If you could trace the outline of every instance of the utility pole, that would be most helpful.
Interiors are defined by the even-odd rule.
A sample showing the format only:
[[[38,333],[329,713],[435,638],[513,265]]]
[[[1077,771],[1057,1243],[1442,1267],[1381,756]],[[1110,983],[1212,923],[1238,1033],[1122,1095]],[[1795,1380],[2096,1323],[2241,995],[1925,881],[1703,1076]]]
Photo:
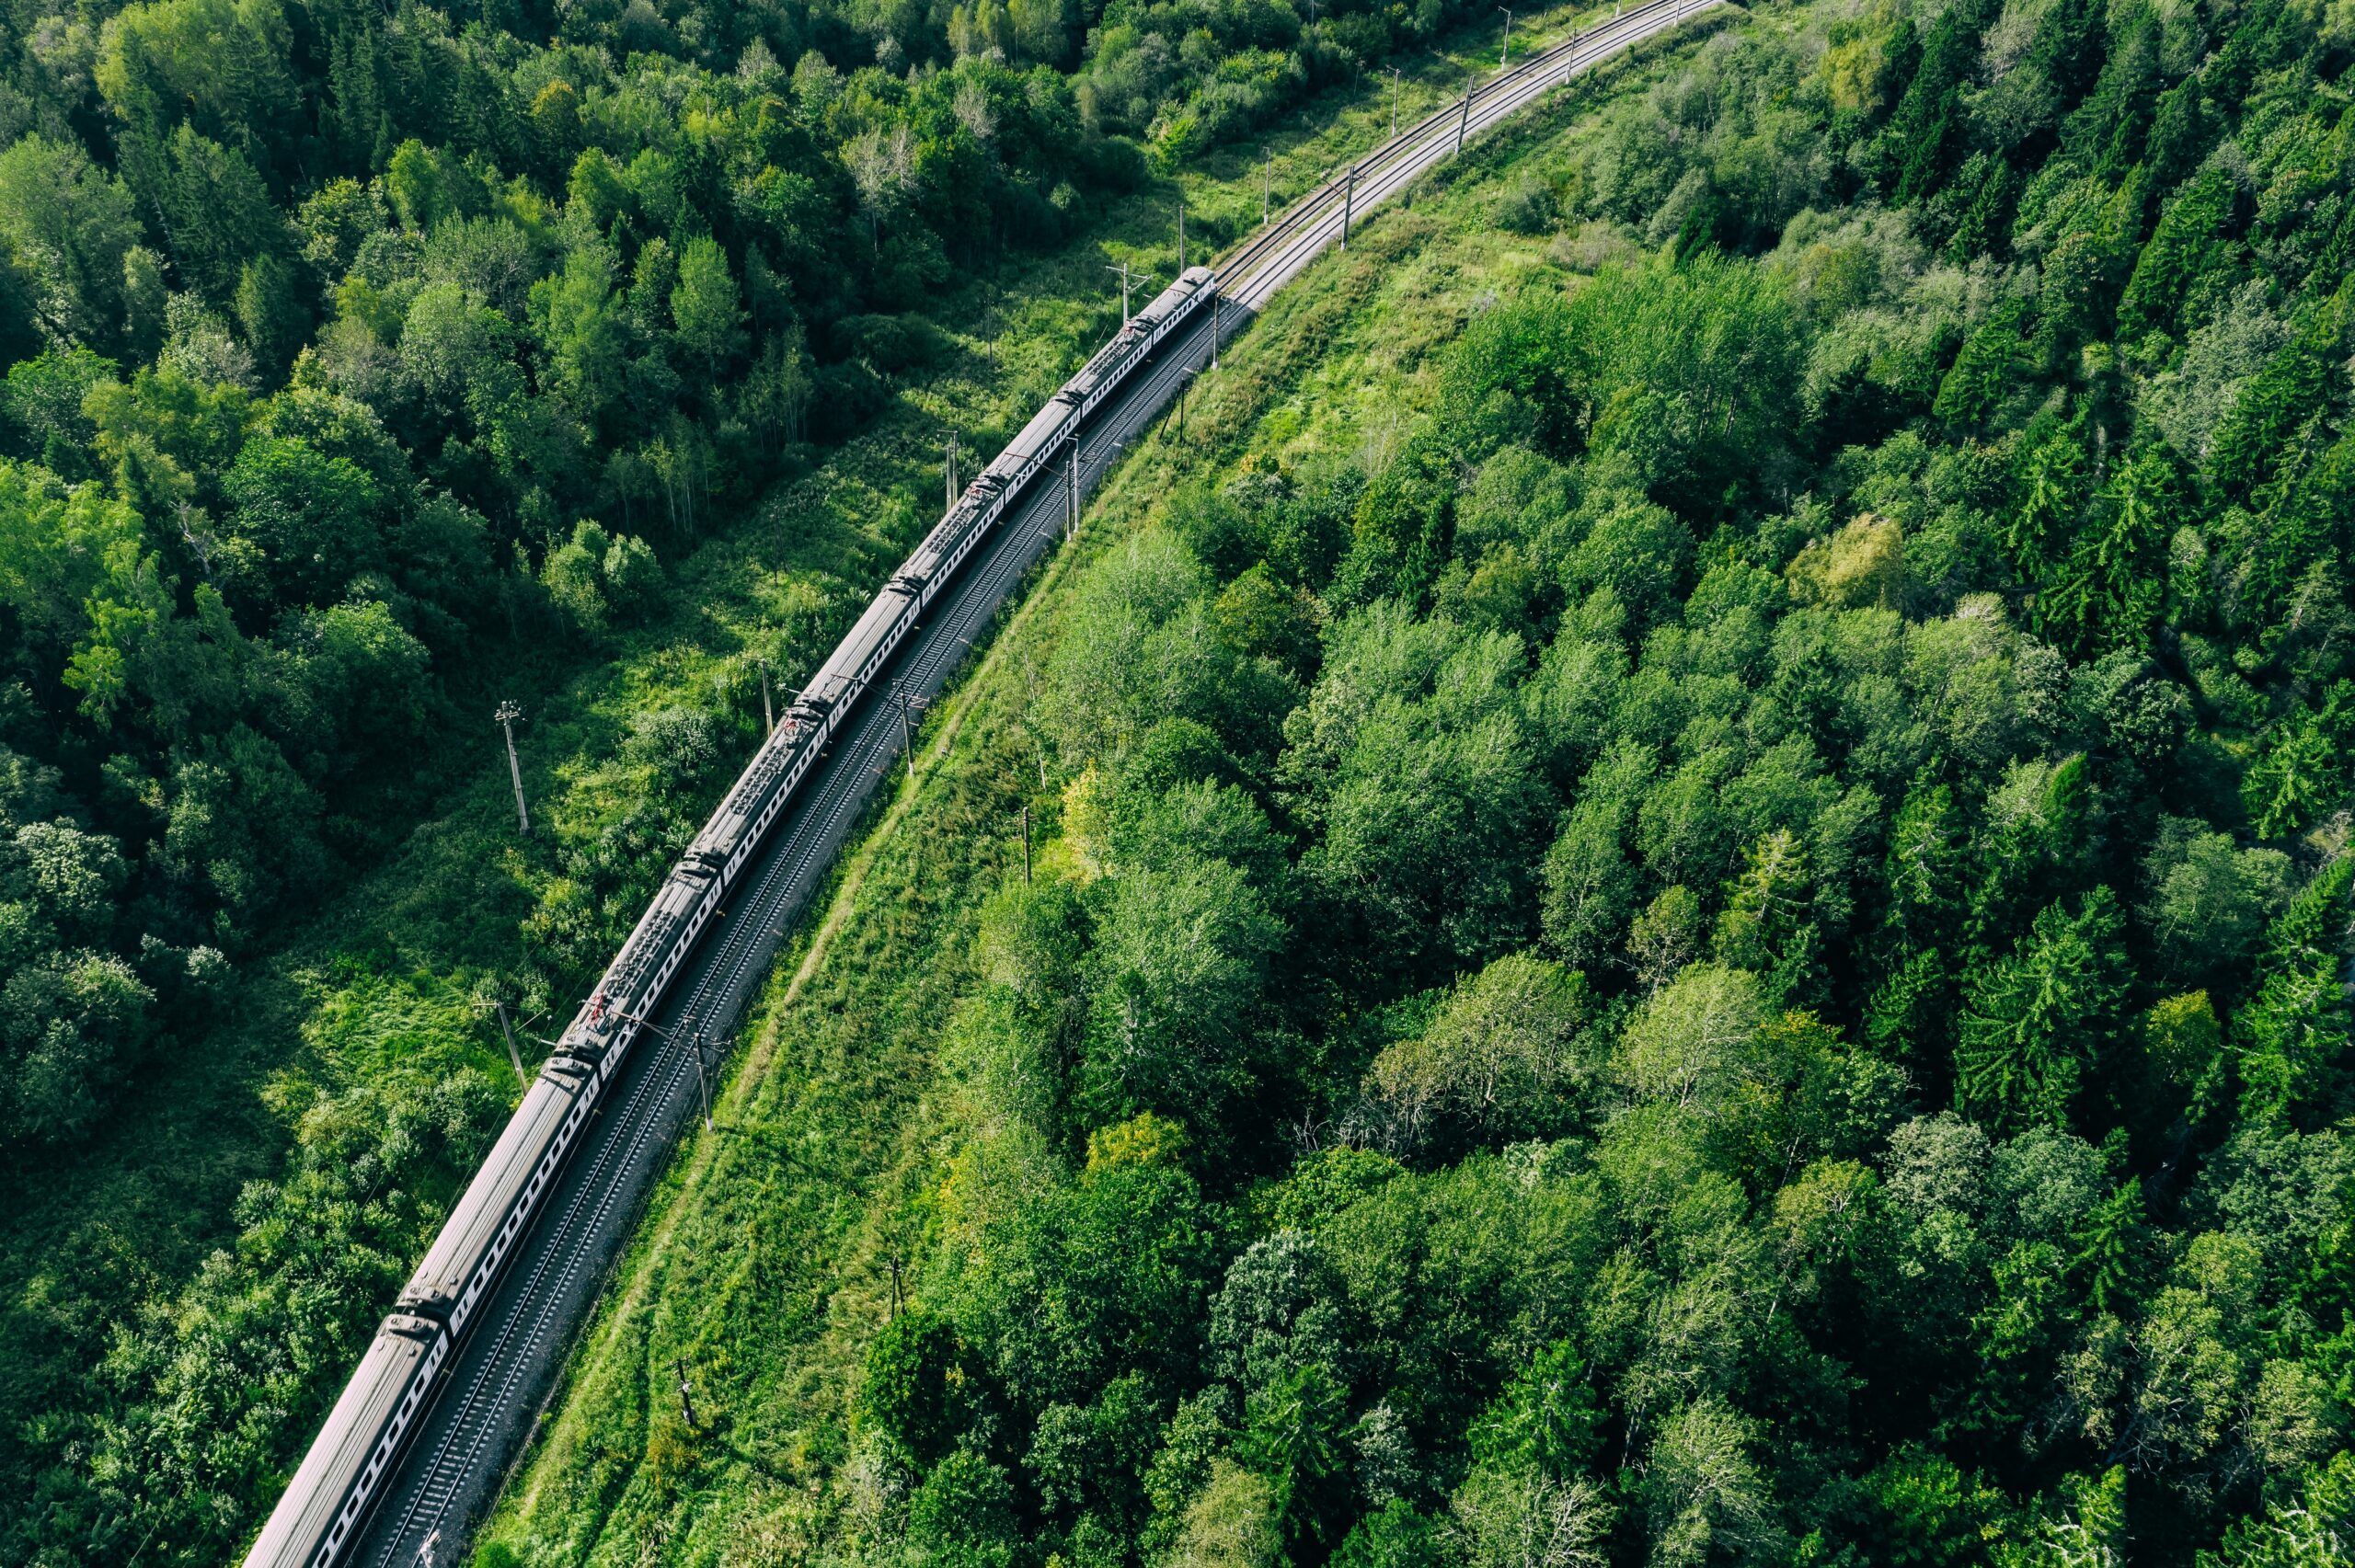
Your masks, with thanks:
[[[1345,195],[1339,246],[1342,252],[1346,252],[1352,212],[1354,185],[1357,170],[1354,165],[1348,170],[1345,187]]]
[[[1495,8],[1503,14],[1505,20],[1499,69],[1500,74],[1509,61],[1510,50],[1510,33],[1512,17],[1510,7],[1499,6]]]
[[[952,431],[947,438],[945,461],[946,507],[953,509],[959,494],[958,476],[958,443],[956,435]]]
[[[1394,67],[1392,74],[1394,78],[1393,108],[1390,135],[1393,140],[1396,138],[1401,74],[1402,68]]]
[[[1177,270],[1181,276],[1185,269],[1185,240],[1184,221],[1185,212],[1182,197],[1178,211],[1177,232]]]
[[[502,727],[519,819],[519,832],[527,836],[530,830],[528,813],[520,771],[520,763],[512,734],[512,725],[524,717],[523,710],[511,700],[499,704],[493,715],[494,721]]]
[[[1221,336],[1221,314],[1222,295],[1218,288],[1217,280],[1214,276],[1212,286],[1212,338],[1211,368],[1215,371],[1219,368],[1219,361]]]
[[[1026,887],[1031,885],[1032,878],[1032,853],[1030,829],[1030,808],[1026,803],[1021,809],[1021,827]]]
[[[691,1430],[701,1430],[692,1404],[691,1387],[684,1364],[684,1357],[674,1357],[674,1367],[678,1379],[678,1391],[682,1402],[684,1418]]]
[[[1080,441],[1075,434],[1072,439],[1069,473],[1066,541],[1075,537],[1081,507]]]
[[[500,1027],[511,1065],[520,1083],[528,1084],[529,1080],[520,1058],[520,1052],[513,1035],[506,1002],[502,998],[494,998],[492,1001]]]
[[[1468,118],[1476,75],[1476,72],[1467,74],[1467,83],[1454,150],[1455,154],[1460,155],[1468,126]]]
[[[1130,306],[1130,292],[1132,281],[1132,274],[1128,264],[1124,261],[1116,267],[1108,265],[1105,269],[1118,273],[1121,279],[1123,309],[1123,326],[1128,326],[1131,318]],[[1140,273],[1135,275],[1138,280],[1147,279],[1150,275]]]
[[[695,1035],[693,1040],[703,1121],[707,1133],[713,1130],[710,1093],[705,1057],[706,1036],[700,1028]]]
[[[1264,228],[1269,221],[1271,187],[1272,152],[1267,153],[1263,171],[1263,206],[1262,223]]]
[[[919,700],[910,695],[900,682],[895,680],[889,697],[898,708],[902,726],[904,755],[909,781],[913,782],[912,724],[910,709],[918,704]]]
[[[773,736],[775,728],[769,665],[764,658],[757,661],[761,675],[765,732]]]

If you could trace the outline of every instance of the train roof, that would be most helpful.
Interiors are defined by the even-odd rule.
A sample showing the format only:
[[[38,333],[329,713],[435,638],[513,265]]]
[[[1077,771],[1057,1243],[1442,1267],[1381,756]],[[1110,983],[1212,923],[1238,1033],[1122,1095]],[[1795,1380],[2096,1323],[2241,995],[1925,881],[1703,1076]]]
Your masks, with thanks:
[[[786,772],[797,751],[809,741],[798,724],[783,725],[766,738],[752,763],[748,765],[691,845],[689,853],[713,854],[729,853],[755,817],[774,781]]]
[[[907,608],[911,597],[904,591],[887,587],[873,599],[856,624],[810,681],[810,689],[832,701],[839,701],[860,673],[867,659],[882,646],[890,625]]]
[[[976,526],[994,492],[1012,484],[1028,462],[1049,455],[1092,380],[1132,352],[1154,328],[1215,280],[1210,268],[1189,268],[1138,314],[1046,403],[944,514],[904,563],[890,586],[872,600],[857,623],[808,683],[806,692],[831,704],[847,692],[905,605],[902,578],[911,572],[929,578],[950,556],[964,530]]]
[[[1161,322],[1200,292],[1214,278],[1207,267],[1189,268],[1143,308],[1097,350],[1066,385],[1093,387],[1107,372],[1125,360]]]
[[[490,1251],[497,1232],[512,1208],[588,1081],[589,1069],[560,1057],[546,1061],[399,1297],[402,1306],[447,1313],[455,1307],[477,1262]]]
[[[609,1034],[612,1021],[624,1015],[641,1013],[645,995],[683,925],[692,919],[714,873],[706,866],[684,859],[672,869],[584,1007],[584,1013],[602,1012]]]
[[[1156,324],[1204,289],[1212,280],[1212,273],[1208,268],[1197,266],[1185,270],[1151,302],[1137,313],[1137,321]]]
[[[440,1331],[423,1319],[396,1315],[375,1335],[245,1560],[245,1568],[308,1568],[334,1528],[345,1502]]]
[[[1079,395],[1067,386],[1048,400],[1025,426],[995,461],[1004,462],[1010,458],[1017,464],[1049,453],[1070,422],[1074,409],[1080,401]]]
[[[902,573],[912,569],[931,573],[949,553],[954,541],[968,528],[981,519],[993,497],[980,494],[969,487],[935,524],[901,568]]]

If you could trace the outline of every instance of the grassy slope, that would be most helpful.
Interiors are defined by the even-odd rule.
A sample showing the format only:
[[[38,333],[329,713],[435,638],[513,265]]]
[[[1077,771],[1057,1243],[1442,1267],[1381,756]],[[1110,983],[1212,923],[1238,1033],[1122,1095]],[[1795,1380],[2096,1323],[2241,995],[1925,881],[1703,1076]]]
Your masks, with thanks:
[[[936,512],[939,433],[953,420],[971,449],[993,450],[1118,322],[1118,296],[1102,267],[1123,260],[1170,276],[1174,200],[1166,183],[1119,204],[1090,235],[1049,257],[1019,259],[965,287],[937,312],[956,347],[939,369],[906,389],[872,427],[671,567],[669,607],[654,624],[600,647],[550,648],[516,670],[498,691],[458,693],[463,727],[427,765],[437,804],[380,865],[280,937],[272,956],[247,961],[240,996],[223,1025],[153,1066],[98,1137],[70,1158],[0,1173],[0,1454],[54,1402],[63,1379],[104,1351],[107,1321],[173,1295],[210,1252],[233,1239],[238,1190],[277,1173],[312,1091],[396,1073],[436,1079],[472,1067],[511,1082],[496,1029],[468,1005],[476,979],[520,963],[519,926],[550,866],[548,836],[518,845],[497,731],[477,719],[495,697],[516,696],[533,715],[520,737],[535,818],[591,825],[625,808],[634,784],[615,754],[633,715],[703,696],[749,644],[782,648],[785,679],[810,667]],[[1218,150],[1185,177],[1191,246],[1238,234],[1258,217],[1263,150],[1272,150],[1277,200],[1388,133],[1390,85],[1378,79],[1304,106],[1258,143]],[[1400,112],[1409,120],[1452,96],[1469,63],[1494,63],[1496,44],[1485,30],[1407,70]],[[893,949],[865,921],[850,932],[830,976]],[[907,903],[902,921],[936,918],[938,889]],[[931,994],[904,1002],[920,1019]]]
[[[1057,798],[1045,789],[1025,703],[1077,567],[1153,516],[1174,484],[1209,463],[1249,450],[1270,456],[1394,441],[1429,392],[1425,361],[1482,302],[1552,262],[1544,244],[1498,233],[1486,222],[1499,175],[1576,132],[1582,114],[1568,101],[1538,113],[1481,149],[1462,174],[1373,220],[1344,258],[1328,255],[1227,354],[1225,370],[1196,395],[1183,440],[1166,425],[1128,461],[1096,503],[1078,544],[1066,550],[930,727],[918,784],[903,788],[846,865],[816,940],[772,980],[718,1113],[718,1130],[684,1147],[575,1363],[568,1391],[483,1539],[512,1546],[532,1564],[799,1562],[842,1505],[824,1481],[842,1453],[848,1381],[888,1309],[900,1261],[923,1256],[931,1200],[965,1150],[953,1017],[972,972],[975,923],[990,892],[1020,871],[1019,810],[1028,804],[1049,858]],[[689,1366],[702,1432],[681,1420],[672,1368]],[[1640,64],[1581,94],[1641,87],[1650,75]]]

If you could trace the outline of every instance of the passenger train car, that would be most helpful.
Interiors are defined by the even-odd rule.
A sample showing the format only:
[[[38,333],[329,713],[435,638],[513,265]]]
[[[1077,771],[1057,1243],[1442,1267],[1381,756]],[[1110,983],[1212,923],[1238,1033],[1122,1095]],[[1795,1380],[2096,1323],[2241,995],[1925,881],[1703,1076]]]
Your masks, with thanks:
[[[431,1402],[436,1380],[558,1174],[580,1133],[707,922],[848,714],[873,685],[930,604],[1043,470],[1072,452],[1088,418],[1215,296],[1212,271],[1193,268],[1139,313],[1072,378],[970,486],[875,599],[814,677],[695,840],[569,1025],[380,1329],[246,1558],[247,1568],[330,1568],[353,1543],[404,1442]]]

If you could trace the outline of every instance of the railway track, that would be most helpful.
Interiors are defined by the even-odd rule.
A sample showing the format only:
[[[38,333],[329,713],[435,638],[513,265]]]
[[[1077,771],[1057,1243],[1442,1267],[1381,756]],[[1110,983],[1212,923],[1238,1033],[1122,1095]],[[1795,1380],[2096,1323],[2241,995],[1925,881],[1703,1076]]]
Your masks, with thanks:
[[[1468,82],[1465,96],[1432,113],[1293,200],[1262,230],[1216,262],[1221,296],[1247,315],[1255,313],[1361,216],[1405,189],[1425,172],[1453,155],[1473,137],[1542,100],[1580,73],[1648,38],[1674,29],[1689,20],[1726,8],[1731,0],[1652,0],[1631,7],[1481,82]]]
[[[826,759],[777,824],[651,1020],[655,1024],[599,1105],[455,1354],[347,1559],[372,1568],[445,1568],[466,1558],[469,1534],[531,1434],[578,1328],[585,1322],[697,1101],[695,1052],[732,1030],[790,926],[816,889],[879,782],[900,764],[901,723],[890,704],[866,702],[841,725]],[[1074,507],[1213,355],[1213,338],[1229,339],[1348,227],[1484,131],[1542,98],[1585,67],[1727,4],[1729,0],[1651,0],[1492,77],[1297,200],[1216,265],[1223,308],[1199,315],[1095,416],[1079,441],[1075,485],[1061,470],[1036,484],[897,654],[888,676],[917,697],[936,695],[1033,565],[1074,524]]]
[[[868,704],[841,732],[804,802],[776,829],[762,866],[746,879],[667,1006],[594,1122],[453,1366],[352,1560],[377,1568],[463,1562],[465,1537],[530,1430],[576,1328],[586,1316],[680,1130],[697,1108],[694,1040],[719,1036],[739,1016],[793,919],[817,887],[878,783],[901,765],[899,717],[888,704]],[[973,563],[895,670],[902,687],[921,697],[936,693],[1026,572],[1069,526],[1068,487],[1040,485],[989,553]],[[1099,419],[1082,446],[1082,488],[1098,481],[1209,353],[1206,320],[1141,377],[1129,395]]]

